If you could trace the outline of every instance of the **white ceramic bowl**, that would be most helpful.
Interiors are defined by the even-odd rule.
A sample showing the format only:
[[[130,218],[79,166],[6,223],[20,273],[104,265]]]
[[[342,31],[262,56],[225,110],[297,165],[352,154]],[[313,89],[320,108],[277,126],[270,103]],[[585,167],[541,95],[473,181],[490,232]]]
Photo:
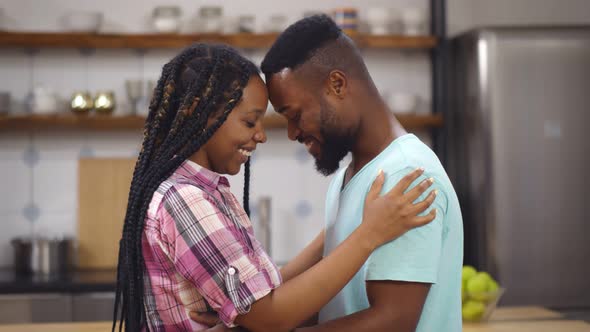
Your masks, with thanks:
[[[422,35],[427,33],[426,28],[426,23],[427,15],[425,10],[417,7],[410,7],[404,8],[401,12],[401,18],[404,29],[404,33],[407,35]]]
[[[391,94],[389,98],[389,105],[392,111],[397,114],[404,114],[415,113],[418,102],[418,98],[417,95],[409,93],[400,92],[396,92]]]
[[[155,29],[160,33],[174,33],[178,32],[180,27],[180,23],[179,19],[175,18],[163,17],[153,18],[153,24]]]
[[[367,22],[369,25],[371,34],[380,35],[384,35],[389,33],[389,27],[391,18],[390,11],[386,8],[376,7],[372,7],[367,9]]]
[[[66,30],[73,32],[82,32],[93,33],[98,32],[103,22],[103,14],[99,12],[72,12],[67,14],[63,18],[63,25]]]

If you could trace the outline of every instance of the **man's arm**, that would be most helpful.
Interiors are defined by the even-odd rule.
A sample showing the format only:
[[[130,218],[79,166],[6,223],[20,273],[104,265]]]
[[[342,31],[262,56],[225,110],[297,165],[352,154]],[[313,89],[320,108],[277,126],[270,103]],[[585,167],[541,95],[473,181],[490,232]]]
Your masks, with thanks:
[[[316,264],[322,259],[324,246],[324,230],[322,230],[311,243],[306,246],[299,254],[280,270],[280,272],[284,283],[285,282],[295,277],[304,272]]]
[[[368,309],[334,320],[312,327],[297,329],[298,332],[310,332],[353,331],[358,332],[369,331],[376,332],[380,331],[395,332],[411,332],[415,331],[417,325],[431,284],[425,283],[404,282],[396,281],[367,281],[366,286],[367,294],[370,305]]]
[[[442,240],[444,211],[446,211],[446,194],[441,189],[432,206],[438,210],[436,219],[430,224],[420,228],[412,230],[399,238],[382,246],[373,253],[367,262],[366,280],[366,289],[370,307],[362,311],[308,328],[303,328],[297,331],[313,332],[322,331],[379,331],[398,332],[415,331],[431,284],[436,282]],[[389,189],[398,183],[404,171],[404,169],[396,174],[392,174],[386,181],[386,185]],[[424,180],[428,177],[424,176],[419,180]]]

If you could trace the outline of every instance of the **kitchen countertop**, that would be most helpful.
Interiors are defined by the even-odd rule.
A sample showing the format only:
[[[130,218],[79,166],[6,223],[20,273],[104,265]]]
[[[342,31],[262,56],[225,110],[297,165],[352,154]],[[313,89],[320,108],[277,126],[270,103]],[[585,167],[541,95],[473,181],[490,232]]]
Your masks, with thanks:
[[[98,270],[76,271],[64,276],[52,276],[50,277],[37,275],[27,276],[17,276],[13,270],[5,269],[0,269],[0,294],[50,293],[70,293],[93,292],[107,292],[114,291],[116,286],[116,270]]]
[[[463,328],[463,332],[565,332],[590,332],[590,324],[582,321],[564,319],[564,317],[561,313],[541,307],[533,306],[525,306],[521,307],[499,307],[493,314],[488,323],[464,323]]]
[[[590,332],[590,324],[580,321],[566,320],[558,313],[539,307],[504,307],[497,310],[492,317],[490,322],[475,324],[464,324],[463,332],[575,332]],[[31,332],[35,331],[54,332],[87,332],[108,331],[111,327],[111,322],[93,322],[89,323],[65,323],[41,324],[0,325],[0,332]]]

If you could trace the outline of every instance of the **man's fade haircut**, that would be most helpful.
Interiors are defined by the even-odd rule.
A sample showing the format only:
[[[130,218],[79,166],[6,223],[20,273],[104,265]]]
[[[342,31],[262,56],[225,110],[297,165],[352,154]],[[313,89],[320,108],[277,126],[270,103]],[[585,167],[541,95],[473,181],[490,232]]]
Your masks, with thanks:
[[[337,40],[343,33],[333,20],[326,15],[314,15],[296,22],[287,28],[276,40],[266,55],[261,65],[261,71],[268,77],[286,68],[294,69],[308,60],[316,50],[331,41]]]
[[[291,25],[279,36],[266,55],[261,65],[261,70],[265,75],[267,83],[271,76],[287,68],[293,70],[305,64],[310,64],[310,70],[305,69],[305,77],[308,82],[323,78],[333,69],[343,70],[349,74],[359,77],[368,78],[368,72],[358,49],[350,38],[346,36],[330,17],[322,14],[309,17],[298,21]]]

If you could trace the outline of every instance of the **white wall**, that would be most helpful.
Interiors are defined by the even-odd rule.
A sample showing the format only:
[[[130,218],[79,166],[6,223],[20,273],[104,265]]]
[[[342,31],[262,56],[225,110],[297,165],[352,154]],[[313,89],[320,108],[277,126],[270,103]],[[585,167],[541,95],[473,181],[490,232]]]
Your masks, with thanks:
[[[476,27],[498,25],[502,26],[509,25],[549,25],[590,24],[590,1],[586,0],[447,0],[447,28],[449,37]]]
[[[32,230],[40,233],[56,235],[75,235],[77,219],[77,163],[79,156],[112,157],[131,157],[136,155],[140,142],[140,132],[112,133],[78,132],[48,132],[31,135],[27,133],[0,133],[0,218],[2,225],[0,236],[0,267],[12,264],[9,238],[30,234]],[[130,78],[156,79],[163,64],[175,54],[170,50],[149,50],[143,58],[131,50],[99,50],[90,56],[82,56],[78,50],[43,50],[34,57],[26,55],[22,49],[0,49],[0,91],[10,91],[16,102],[15,109],[19,109],[25,96],[32,86],[40,84],[51,87],[65,100],[76,90],[87,89],[93,92],[106,89],[115,91],[120,110],[126,110],[124,80]],[[273,237],[273,257],[280,262],[286,261],[315,236],[323,224],[324,194],[329,180],[317,174],[313,168],[313,162],[303,147],[288,141],[284,130],[270,131],[268,143],[258,149],[252,164],[251,204],[255,203],[260,196],[272,195]],[[167,2],[159,0],[94,1],[86,0],[0,0],[0,6],[4,11],[4,29],[50,31],[59,29],[58,18],[69,10],[99,10],[106,13],[109,28],[127,32],[140,32],[146,30],[148,18],[154,6]],[[380,88],[384,91],[402,90],[417,93],[426,101],[421,109],[428,111],[430,96],[430,71],[428,54],[424,52],[401,52],[393,50],[363,51],[370,70]],[[328,9],[345,5],[367,8],[371,6],[399,7],[409,5],[427,7],[428,0],[319,1],[307,0],[281,2],[268,0],[233,0],[223,2],[227,15],[255,14],[260,21],[274,13],[285,13],[293,21],[299,18],[305,10]],[[200,1],[178,0],[173,3],[182,6],[186,17],[194,15],[200,6],[207,4],[219,4],[221,1]],[[39,209],[39,217],[32,222],[24,211],[33,202]],[[231,181],[237,195],[241,197],[242,179],[240,175]],[[247,53],[257,64],[262,59],[264,50]]]

